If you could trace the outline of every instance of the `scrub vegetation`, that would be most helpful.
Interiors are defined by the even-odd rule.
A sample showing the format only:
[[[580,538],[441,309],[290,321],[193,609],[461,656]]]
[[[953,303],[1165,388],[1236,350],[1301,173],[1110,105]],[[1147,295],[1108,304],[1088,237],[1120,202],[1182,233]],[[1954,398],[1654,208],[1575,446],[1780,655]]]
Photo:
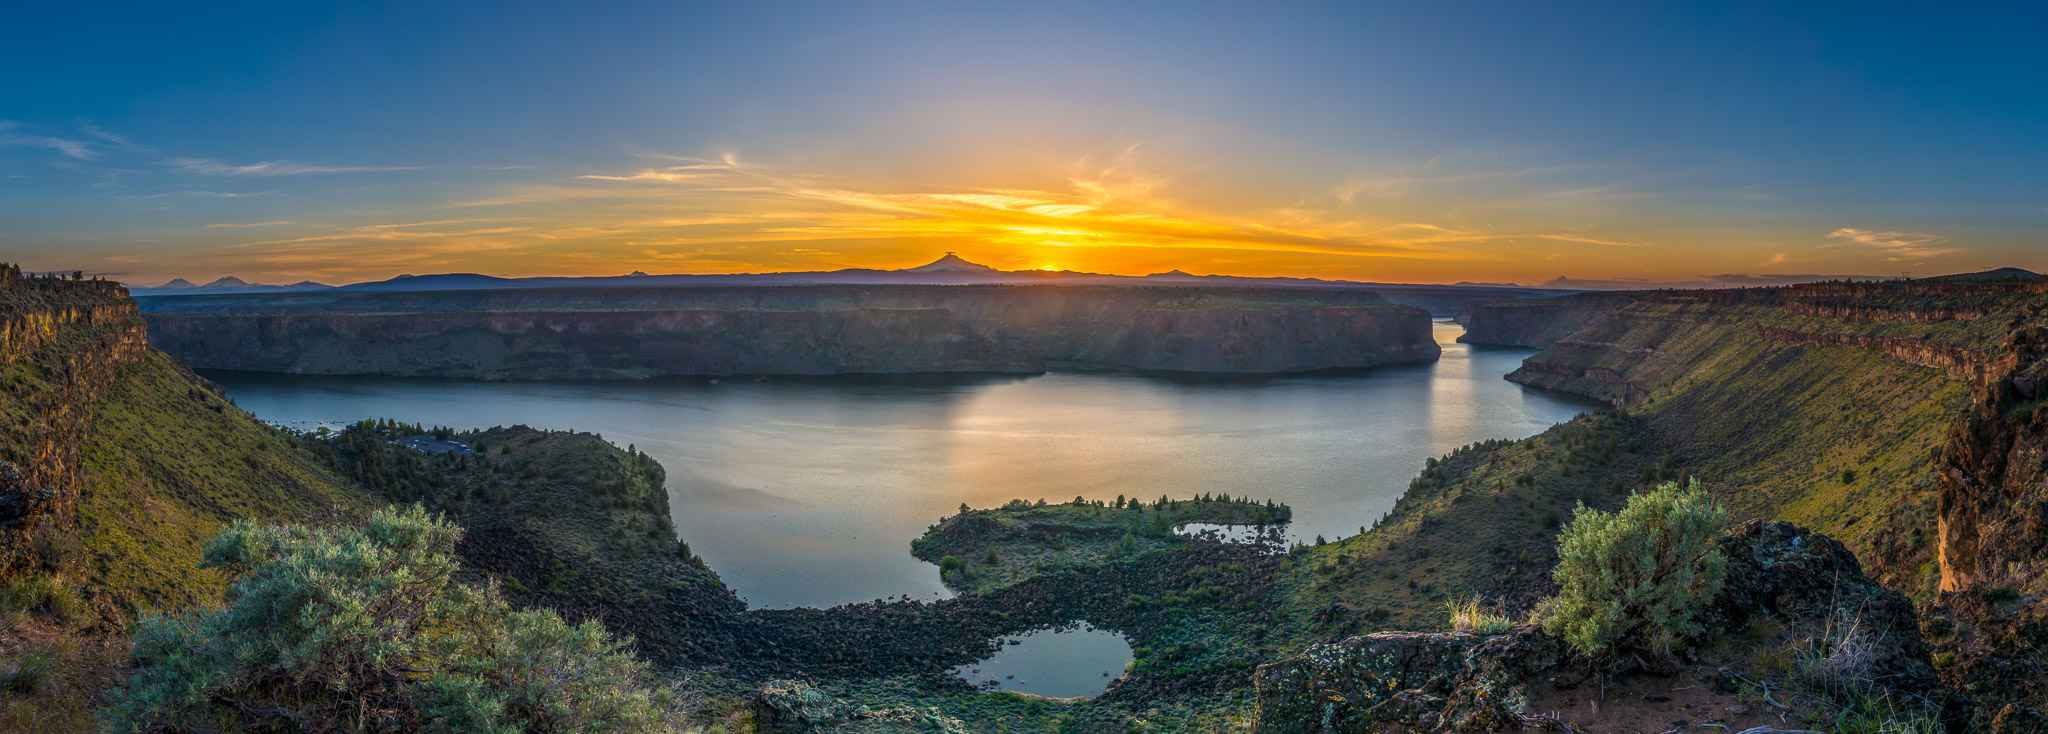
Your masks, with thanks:
[[[594,621],[569,626],[550,610],[515,610],[491,589],[455,582],[458,562],[452,552],[461,530],[417,509],[377,512],[359,530],[236,523],[208,546],[205,565],[234,577],[220,609],[197,608],[145,618],[135,627],[134,672],[112,695],[100,722],[110,731],[206,730],[417,731],[584,731],[649,732],[669,730],[671,696],[652,684],[649,668]]]

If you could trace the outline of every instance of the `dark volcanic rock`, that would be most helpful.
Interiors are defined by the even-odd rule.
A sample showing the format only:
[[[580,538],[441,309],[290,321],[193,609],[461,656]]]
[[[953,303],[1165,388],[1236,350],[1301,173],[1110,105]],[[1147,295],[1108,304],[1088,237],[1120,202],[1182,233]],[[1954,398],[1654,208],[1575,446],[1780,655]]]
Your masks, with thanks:
[[[1261,734],[1337,734],[1379,731],[1392,724],[1420,729],[1471,732],[1499,731],[1519,726],[1528,683],[1569,659],[1570,653],[1561,641],[1529,626],[1502,636],[1484,637],[1461,633],[1380,632],[1314,647],[1295,658],[1259,667],[1256,677],[1259,713],[1255,731]]]
[[[1766,614],[1793,621],[1836,621],[1854,625],[1868,643],[1856,661],[1844,661],[1859,667],[1853,674],[1883,688],[1931,698],[1946,693],[1931,663],[1912,603],[1904,595],[1880,586],[1865,575],[1856,557],[1837,541],[1789,523],[1753,521],[1738,527],[1718,542],[1726,558],[1726,581],[1714,604],[1711,625],[1724,632],[1739,629],[1753,616]]]
[[[1442,695],[1449,693],[1454,679],[1466,670],[1466,656],[1482,642],[1480,637],[1462,634],[1390,632],[1350,638],[1339,642],[1313,646],[1296,658],[1261,666],[1255,675],[1260,713],[1257,731],[1263,734],[1317,734],[1368,730],[1373,722],[1424,724],[1432,720],[1428,705],[1442,706]]]

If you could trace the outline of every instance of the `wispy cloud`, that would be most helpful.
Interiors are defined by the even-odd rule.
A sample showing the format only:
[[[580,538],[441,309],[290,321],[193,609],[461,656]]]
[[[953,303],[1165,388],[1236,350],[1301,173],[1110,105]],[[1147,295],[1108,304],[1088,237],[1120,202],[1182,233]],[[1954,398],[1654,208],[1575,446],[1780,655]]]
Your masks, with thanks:
[[[256,222],[252,223],[215,223],[206,225],[206,227],[211,229],[228,228],[246,228],[280,226],[295,224],[291,221],[281,221]]]
[[[278,190],[251,192],[223,192],[203,190],[185,190],[142,195],[124,195],[118,198],[125,200],[150,200],[185,197],[229,199],[262,196],[278,193]]]
[[[236,165],[203,158],[172,158],[168,161],[175,167],[188,172],[212,175],[241,176],[280,176],[422,170],[423,166],[339,166],[310,164],[283,160],[267,161],[244,165]]]
[[[14,146],[37,147],[55,150],[73,159],[84,161],[96,160],[101,155],[91,144],[80,140],[19,132],[25,127],[20,123],[0,119],[0,146]]]
[[[1571,242],[1618,247],[1640,247],[1654,244],[1647,242],[1611,240],[1595,238],[1581,235],[1569,234],[1535,234],[1534,237],[1558,241]]]
[[[1935,234],[1927,233],[1892,231],[1876,231],[1852,228],[1838,228],[1826,237],[1879,250],[1887,255],[1885,259],[1891,261],[1919,260],[1959,252],[1961,248],[1951,246],[1946,238]]]

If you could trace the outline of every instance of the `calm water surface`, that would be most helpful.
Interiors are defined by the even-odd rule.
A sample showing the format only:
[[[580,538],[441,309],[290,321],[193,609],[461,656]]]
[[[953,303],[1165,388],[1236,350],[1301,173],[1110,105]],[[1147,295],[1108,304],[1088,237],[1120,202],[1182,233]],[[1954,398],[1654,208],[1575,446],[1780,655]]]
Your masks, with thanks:
[[[1082,624],[1073,629],[1036,631],[1007,638],[1005,647],[993,657],[975,664],[955,668],[954,674],[973,683],[1005,690],[1059,698],[1092,697],[1103,692],[1111,681],[1122,676],[1126,665],[1134,659],[1133,649],[1121,635]]]
[[[1349,536],[1387,511],[1427,459],[1478,439],[1527,437],[1587,409],[1591,403],[1527,389],[1500,378],[1532,350],[1476,348],[1451,342],[1460,327],[1438,323],[1444,358],[1435,364],[1378,369],[1360,374],[1218,379],[1165,377],[1118,371],[1066,370],[1024,378],[839,378],[810,380],[493,383],[450,380],[209,373],[243,407],[268,420],[303,425],[378,417],[461,427],[515,424],[596,432],[619,445],[633,444],[665,465],[675,522],[682,537],[755,607],[822,606],[900,595],[944,597],[936,569],[909,556],[908,542],[962,503],[985,508],[1016,498],[1060,500],[1215,493],[1275,499],[1295,507],[1294,537]]]

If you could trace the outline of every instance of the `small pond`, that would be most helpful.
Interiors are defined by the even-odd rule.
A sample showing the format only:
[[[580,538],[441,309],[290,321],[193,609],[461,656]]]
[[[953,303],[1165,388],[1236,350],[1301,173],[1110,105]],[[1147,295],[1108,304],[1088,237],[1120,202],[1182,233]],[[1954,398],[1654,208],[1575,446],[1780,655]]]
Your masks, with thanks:
[[[989,659],[956,668],[953,672],[964,679],[991,689],[1060,698],[1093,697],[1103,692],[1111,681],[1123,675],[1126,667],[1134,658],[1132,648],[1120,634],[1094,628],[1084,623],[1070,629],[1045,629],[1007,638],[1005,647]]]
[[[1286,526],[1229,525],[1205,523],[1188,523],[1174,529],[1177,534],[1188,537],[1212,540],[1229,543],[1246,543],[1263,542],[1277,549],[1284,549],[1289,536]]]

